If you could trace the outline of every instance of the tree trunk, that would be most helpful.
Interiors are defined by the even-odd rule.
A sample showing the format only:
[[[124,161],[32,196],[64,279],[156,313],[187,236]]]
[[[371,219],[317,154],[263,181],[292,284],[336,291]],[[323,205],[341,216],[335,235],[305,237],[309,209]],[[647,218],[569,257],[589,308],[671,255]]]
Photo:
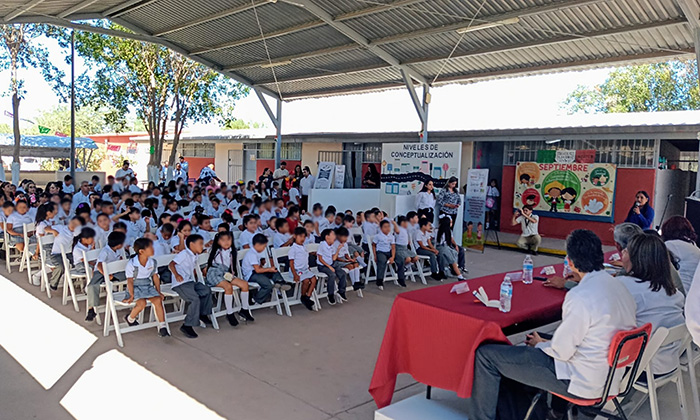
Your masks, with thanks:
[[[12,176],[12,183],[15,185],[19,185],[20,171],[20,158],[21,136],[19,124],[19,111],[20,99],[17,92],[15,91],[12,97],[13,121],[14,144],[13,151],[13,161],[11,166]]]

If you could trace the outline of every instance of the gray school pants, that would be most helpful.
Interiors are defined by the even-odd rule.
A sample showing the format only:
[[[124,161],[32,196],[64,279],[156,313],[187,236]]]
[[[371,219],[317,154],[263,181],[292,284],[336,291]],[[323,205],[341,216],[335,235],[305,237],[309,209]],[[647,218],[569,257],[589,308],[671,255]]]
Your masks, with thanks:
[[[391,256],[391,252],[385,252],[377,251],[377,280],[376,282],[377,286],[383,285],[385,274],[387,267],[387,263]],[[398,280],[400,284],[405,284],[405,260],[401,258],[394,260],[397,266],[397,270]]]
[[[188,282],[172,288],[183,300],[189,304],[184,322],[185,326],[195,327],[200,325],[199,317],[203,315],[211,315],[213,302],[210,288],[204,284],[199,282]]]
[[[258,283],[259,288],[254,298],[256,303],[261,304],[267,300],[272,293],[275,283],[283,283],[284,279],[278,271],[273,273],[253,273],[248,280],[249,283]]]
[[[345,292],[347,283],[347,273],[342,269],[343,265],[335,261],[332,266],[335,271],[331,271],[326,265],[320,264],[318,266],[319,271],[327,276],[328,276],[327,284],[328,294],[333,296],[337,290],[342,292]],[[337,284],[337,289],[336,288],[336,282]]]

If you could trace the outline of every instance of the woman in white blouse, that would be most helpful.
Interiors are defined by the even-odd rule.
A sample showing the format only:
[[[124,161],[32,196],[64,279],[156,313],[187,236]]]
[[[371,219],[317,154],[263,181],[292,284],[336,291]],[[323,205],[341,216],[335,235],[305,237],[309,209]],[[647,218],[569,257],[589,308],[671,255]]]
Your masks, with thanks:
[[[434,210],[436,206],[436,197],[434,192],[434,188],[433,181],[431,180],[425,184],[417,196],[417,211],[419,218],[426,217],[433,222],[434,219]]]
[[[624,284],[636,301],[636,321],[638,327],[650,322],[654,330],[659,327],[672,328],[685,322],[683,314],[685,298],[674,286],[671,279],[671,264],[668,252],[662,240],[653,235],[640,234],[633,237],[628,244],[627,248],[622,251],[621,260],[627,275],[615,277]],[[678,367],[682,343],[679,341],[662,347],[651,361],[651,370],[654,375],[662,375],[670,372]]]
[[[662,237],[668,249],[678,261],[679,265],[679,272],[685,292],[689,291],[692,283],[694,274],[700,262],[700,250],[695,243],[697,236],[689,220],[681,216],[674,216],[662,224]]]

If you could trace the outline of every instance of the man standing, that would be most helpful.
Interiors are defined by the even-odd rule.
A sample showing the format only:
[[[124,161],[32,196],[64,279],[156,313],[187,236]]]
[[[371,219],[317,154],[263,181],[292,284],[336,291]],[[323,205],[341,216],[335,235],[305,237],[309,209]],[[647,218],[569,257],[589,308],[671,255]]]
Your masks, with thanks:
[[[161,167],[160,174],[160,178],[161,182],[165,182],[167,178],[167,174],[169,167],[169,162],[167,161],[165,161]]]
[[[121,182],[126,177],[128,181],[132,180],[130,179],[135,176],[134,172],[130,167],[130,163],[128,160],[124,160],[122,167],[116,172],[115,177],[118,182]]]
[[[520,224],[522,229],[522,234],[516,243],[519,248],[529,251],[536,255],[541,242],[541,237],[538,232],[538,228],[539,216],[533,214],[533,208],[529,205],[525,205],[521,210],[517,210],[513,216],[512,221],[513,226]]]
[[[179,158],[180,162],[180,167],[184,173],[184,178],[183,178],[186,183],[189,181],[189,163],[185,160],[184,156],[181,155]]]
[[[562,321],[551,340],[545,340],[535,332],[527,337],[527,346],[515,346],[500,344],[488,344],[480,346],[476,353],[472,396],[468,401],[470,418],[482,420],[495,419],[499,407],[512,407],[502,398],[522,395],[526,390],[507,389],[500,386],[502,377],[514,381],[516,389],[521,384],[572,398],[591,399],[601,398],[609,369],[608,354],[613,336],[619,331],[636,328],[636,303],[624,284],[615,280],[604,271],[603,263],[604,259],[601,240],[592,232],[587,230],[574,230],[566,240],[566,249],[571,270],[581,278],[580,285],[568,292],[562,307]],[[622,377],[619,371],[609,391],[610,395],[617,395]]]
[[[177,163],[176,166],[173,176],[173,179],[177,182],[178,179],[182,179],[186,182],[188,181],[187,174],[182,168],[182,167],[181,163]]]
[[[311,174],[310,167],[306,166],[303,169],[303,177],[300,182],[300,186],[302,198],[302,209],[308,212],[309,210],[308,205],[309,197],[310,193],[313,188],[315,181],[315,177]]]
[[[282,180],[289,176],[289,172],[286,168],[286,162],[282,161],[279,168],[274,171],[273,176],[273,180],[276,181]]]

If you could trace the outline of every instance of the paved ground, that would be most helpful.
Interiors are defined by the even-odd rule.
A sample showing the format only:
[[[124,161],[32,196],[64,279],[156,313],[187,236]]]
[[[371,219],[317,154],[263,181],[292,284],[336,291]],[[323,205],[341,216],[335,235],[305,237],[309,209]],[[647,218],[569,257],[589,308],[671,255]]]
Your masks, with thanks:
[[[390,284],[383,293],[370,286],[363,300],[353,296],[348,303],[311,313],[296,305],[293,317],[279,317],[271,310],[256,311],[256,323],[234,329],[222,324],[222,330],[205,329],[195,341],[183,338],[174,326],[174,338],[159,340],[151,329],[125,335],[125,348],[118,349],[114,335],[104,338],[98,324],[85,324],[71,306],[62,306],[57,296],[50,301],[35,287],[28,285],[25,273],[7,275],[3,267],[0,272],[0,288],[6,308],[0,310],[7,324],[0,327],[0,419],[64,419],[123,418],[125,409],[133,410],[137,418],[198,418],[314,420],[331,419],[372,419],[375,406],[367,391],[391,305],[399,289]],[[517,270],[521,266],[522,254],[506,250],[487,249],[484,254],[471,252],[467,255],[471,278],[501,271]],[[399,378],[395,401],[421,392],[422,387],[405,375]],[[539,255],[535,260],[536,266],[560,262],[560,258]],[[661,392],[669,395],[672,404],[676,395],[666,389]],[[419,284],[409,284],[409,290],[425,287]]]

